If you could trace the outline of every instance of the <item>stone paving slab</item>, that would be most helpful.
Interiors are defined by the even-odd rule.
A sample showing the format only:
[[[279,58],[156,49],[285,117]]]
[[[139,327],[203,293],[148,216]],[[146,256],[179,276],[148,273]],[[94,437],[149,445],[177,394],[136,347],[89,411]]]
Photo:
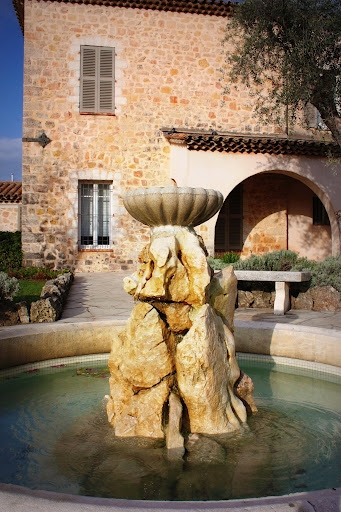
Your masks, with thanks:
[[[132,297],[123,290],[123,278],[130,274],[121,272],[104,272],[102,273],[77,273],[69,293],[60,322],[64,323],[114,319],[128,319],[131,311],[134,305],[134,301]]]
[[[134,305],[134,300],[123,288],[123,280],[125,276],[130,275],[131,272],[104,272],[102,273],[77,273],[69,294],[60,322],[64,323],[114,319],[125,320],[129,317]],[[235,323],[242,321],[263,322],[289,324],[324,328],[328,329],[341,330],[341,312],[331,312],[325,311],[321,312],[302,310],[291,310],[284,315],[275,315],[271,309],[237,309],[235,313]]]
[[[287,324],[307,326],[323,328],[328,329],[341,330],[341,312],[318,311],[298,310],[291,310],[282,316],[274,315],[270,309],[259,309],[247,308],[245,309],[237,309],[235,312],[235,321],[242,321],[263,322]]]

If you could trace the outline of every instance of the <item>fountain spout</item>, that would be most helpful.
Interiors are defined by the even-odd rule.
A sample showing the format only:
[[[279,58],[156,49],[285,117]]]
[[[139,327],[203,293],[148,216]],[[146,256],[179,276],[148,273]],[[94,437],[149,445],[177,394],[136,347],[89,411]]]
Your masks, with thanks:
[[[109,361],[111,393],[107,408],[109,420],[117,436],[142,436],[160,438],[166,437],[166,443],[170,453],[182,454],[184,450],[183,430],[197,434],[226,434],[242,428],[247,419],[247,408],[256,410],[249,393],[240,398],[236,383],[241,387],[241,373],[236,360],[233,332],[233,318],[237,289],[237,280],[230,266],[215,276],[207,261],[207,252],[202,240],[193,228],[212,217],[221,207],[224,198],[218,191],[183,187],[156,187],[127,192],[124,198],[125,207],[133,217],[151,227],[151,241],[140,253],[138,270],[124,281],[124,289],[138,301],[133,310],[125,331],[114,339]]]

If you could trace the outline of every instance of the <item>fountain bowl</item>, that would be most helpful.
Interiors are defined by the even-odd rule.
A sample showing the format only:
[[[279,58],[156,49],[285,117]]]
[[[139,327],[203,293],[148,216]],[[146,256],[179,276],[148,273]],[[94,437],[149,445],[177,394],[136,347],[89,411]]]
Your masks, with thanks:
[[[172,187],[160,187],[140,188],[126,192],[123,197],[124,206],[132,217],[144,224],[153,227],[165,225],[186,226],[194,227],[203,223],[215,215],[221,207],[224,199],[222,194],[218,191],[210,189],[185,187]]]

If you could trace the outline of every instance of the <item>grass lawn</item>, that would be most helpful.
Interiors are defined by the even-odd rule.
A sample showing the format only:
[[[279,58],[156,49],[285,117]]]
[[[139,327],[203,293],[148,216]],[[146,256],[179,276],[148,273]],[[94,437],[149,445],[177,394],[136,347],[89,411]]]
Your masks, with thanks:
[[[19,280],[19,284],[20,286],[18,294],[14,297],[13,301],[16,303],[23,301],[26,301],[28,308],[32,302],[39,300],[41,291],[46,281]]]

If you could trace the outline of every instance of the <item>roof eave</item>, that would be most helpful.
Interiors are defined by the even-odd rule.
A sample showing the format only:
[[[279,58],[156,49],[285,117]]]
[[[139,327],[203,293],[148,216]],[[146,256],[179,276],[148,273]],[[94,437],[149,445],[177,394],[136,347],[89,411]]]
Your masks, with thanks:
[[[174,144],[185,144],[188,150],[197,151],[214,151],[230,153],[238,153],[271,154],[276,155],[285,154],[324,157],[332,155],[337,157],[341,156],[341,148],[333,141],[324,141],[312,139],[296,138],[283,135],[245,134],[239,133],[227,132],[188,130],[180,128],[164,128],[160,128],[168,142]]]
[[[110,7],[132,8],[176,12],[181,12],[193,14],[199,14],[214,15],[222,17],[227,17],[232,15],[233,5],[233,0],[193,0],[191,3],[186,0],[101,0],[91,0],[91,4],[88,0],[49,0],[64,3],[94,5]],[[23,34],[24,34],[24,4],[25,0],[12,0],[13,5]]]
[[[24,33],[24,0],[12,0],[12,2],[18,21],[23,35]]]

